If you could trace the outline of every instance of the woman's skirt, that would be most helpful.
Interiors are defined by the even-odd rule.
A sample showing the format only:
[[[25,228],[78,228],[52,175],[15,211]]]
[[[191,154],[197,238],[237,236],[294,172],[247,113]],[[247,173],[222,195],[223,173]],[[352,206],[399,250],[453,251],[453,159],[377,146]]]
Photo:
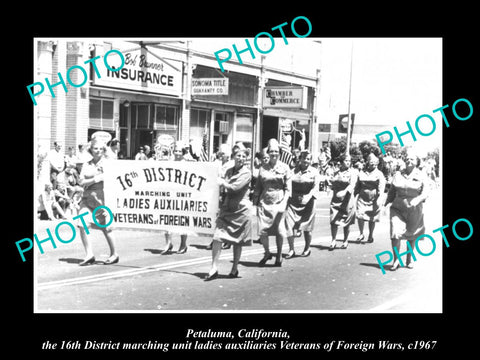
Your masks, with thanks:
[[[314,227],[315,217],[315,198],[313,197],[305,204],[300,203],[302,202],[294,201],[291,198],[287,206],[287,209],[285,217],[285,223],[287,234],[287,236],[295,236],[297,231],[312,231]]]
[[[213,239],[218,241],[245,246],[249,246],[252,245],[251,232],[252,234],[252,207],[247,204],[240,203],[239,206],[234,209],[222,207],[216,222],[216,228],[213,237]]]

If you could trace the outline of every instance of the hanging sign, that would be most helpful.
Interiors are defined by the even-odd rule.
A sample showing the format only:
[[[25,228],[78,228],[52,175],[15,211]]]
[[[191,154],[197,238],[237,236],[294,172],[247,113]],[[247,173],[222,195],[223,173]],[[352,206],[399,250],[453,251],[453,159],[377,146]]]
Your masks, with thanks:
[[[227,78],[193,78],[192,81],[192,95],[228,95],[229,79]]]
[[[166,60],[164,55],[160,53],[154,48],[149,48],[145,49],[140,47],[137,49],[129,49],[126,51],[118,50],[122,52],[124,59],[124,65],[119,71],[111,71],[105,67],[99,67],[95,70],[98,71],[100,76],[96,76],[93,80],[93,84],[102,86],[126,89],[152,93],[173,95],[180,96],[181,92],[182,78],[182,62],[170,59]],[[113,57],[110,66],[116,69]],[[121,65],[119,60],[118,68]]]
[[[306,87],[285,87],[279,86],[277,87],[267,87],[264,89],[263,100],[263,106],[266,108],[301,108],[306,109],[307,106],[306,101],[307,100]]]

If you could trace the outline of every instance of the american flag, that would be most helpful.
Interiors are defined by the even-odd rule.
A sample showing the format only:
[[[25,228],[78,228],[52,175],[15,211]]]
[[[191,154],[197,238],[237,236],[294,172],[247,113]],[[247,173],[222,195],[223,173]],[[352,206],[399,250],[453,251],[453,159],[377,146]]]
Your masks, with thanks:
[[[322,165],[322,169],[325,170],[326,170],[331,159],[331,153],[330,146],[326,146],[325,149],[325,161]]]
[[[202,137],[202,144],[201,148],[200,161],[206,162],[207,160],[208,162],[208,130],[207,123],[205,120],[205,126],[204,131]]]
[[[286,139],[285,134],[283,131],[281,134],[281,138],[279,142],[279,146],[281,150],[280,159],[280,161],[284,162],[285,164],[290,165],[293,160],[293,157],[290,146],[287,140]]]

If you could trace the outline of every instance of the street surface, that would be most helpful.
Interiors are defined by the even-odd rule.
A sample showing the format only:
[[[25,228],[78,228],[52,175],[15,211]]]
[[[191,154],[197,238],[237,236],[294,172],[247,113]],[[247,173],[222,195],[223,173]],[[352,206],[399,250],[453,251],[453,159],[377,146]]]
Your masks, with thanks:
[[[239,267],[239,278],[231,279],[227,277],[231,267],[232,249],[222,251],[219,266],[219,278],[208,283],[203,280],[211,267],[211,251],[205,249],[211,240],[206,237],[189,237],[187,254],[175,254],[180,242],[178,234],[173,237],[174,249],[169,255],[159,255],[165,246],[164,233],[115,230],[116,244],[120,259],[119,263],[107,266],[101,263],[109,257],[108,244],[99,230],[93,230],[90,234],[96,258],[95,265],[81,267],[77,265],[85,255],[79,235],[70,243],[64,244],[56,241],[57,248],[53,249],[50,243],[43,243],[45,254],[40,254],[35,244],[36,312],[100,312],[163,311],[184,312],[205,311],[290,312],[294,311],[317,312],[339,311],[356,312],[442,312],[442,240],[431,231],[441,226],[441,192],[437,188],[424,206],[427,232],[436,239],[437,247],[433,255],[426,257],[416,254],[415,269],[399,268],[395,273],[388,270],[391,265],[386,265],[386,275],[382,274],[375,257],[377,253],[390,249],[388,210],[384,213],[374,232],[374,243],[361,244],[356,242],[359,233],[357,224],[351,226],[349,249],[340,249],[343,239],[342,228],[337,235],[337,248],[330,252],[328,248],[330,243],[329,206],[330,196],[323,192],[317,204],[316,225],[313,235],[311,256],[305,258],[297,256],[303,252],[304,236],[295,239],[296,258],[283,260],[283,267],[274,267],[274,260],[269,261],[263,268],[257,265],[263,254],[263,246],[257,243],[243,249]],[[41,240],[46,228],[53,230],[58,221],[39,221],[37,232]],[[427,240],[420,246],[424,253],[430,252],[432,244]],[[270,250],[276,253],[275,238],[270,236]],[[63,238],[68,240],[72,233],[67,229]],[[283,246],[284,257],[288,252],[288,243]],[[365,223],[365,238],[369,228]],[[407,249],[403,241],[401,252]]]

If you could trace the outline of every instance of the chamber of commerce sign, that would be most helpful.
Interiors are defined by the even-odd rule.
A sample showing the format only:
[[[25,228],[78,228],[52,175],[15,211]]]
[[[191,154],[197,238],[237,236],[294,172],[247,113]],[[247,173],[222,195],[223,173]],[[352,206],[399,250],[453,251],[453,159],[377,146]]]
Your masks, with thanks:
[[[192,80],[192,95],[228,95],[229,78],[197,78]]]
[[[263,98],[263,103],[264,107],[275,108],[300,108],[305,109],[307,106],[306,102],[307,98],[306,89],[308,88],[302,87],[266,87],[264,91]]]
[[[182,76],[182,62],[174,60],[162,61],[162,56],[159,55],[155,56],[154,49],[146,51],[145,49],[139,48],[135,50],[122,51],[125,62],[121,70],[117,71],[111,71],[105,68],[99,68],[100,75],[93,79],[93,84],[103,86],[161,94],[180,96],[181,92]]]

